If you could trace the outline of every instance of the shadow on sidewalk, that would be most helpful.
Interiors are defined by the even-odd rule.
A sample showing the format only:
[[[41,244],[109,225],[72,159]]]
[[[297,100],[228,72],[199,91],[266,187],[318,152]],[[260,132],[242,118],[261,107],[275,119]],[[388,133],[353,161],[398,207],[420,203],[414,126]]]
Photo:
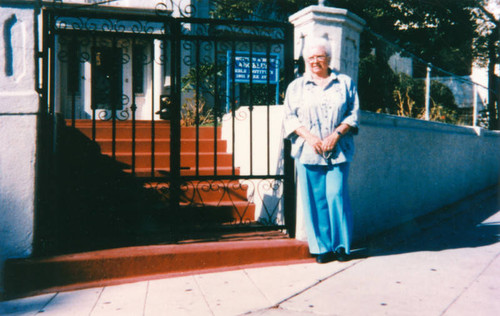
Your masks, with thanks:
[[[500,211],[500,186],[495,186],[468,198],[399,226],[391,230],[365,240],[356,245],[359,250],[352,252],[353,259],[357,259],[376,256],[381,256],[422,251],[437,251],[462,248],[472,248],[490,245],[496,243],[500,240],[500,216],[485,222],[489,218],[496,214]]]

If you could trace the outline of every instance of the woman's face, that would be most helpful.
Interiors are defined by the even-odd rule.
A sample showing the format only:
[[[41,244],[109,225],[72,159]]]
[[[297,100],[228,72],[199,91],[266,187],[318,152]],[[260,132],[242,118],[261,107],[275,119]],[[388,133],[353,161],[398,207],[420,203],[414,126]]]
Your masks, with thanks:
[[[324,48],[320,46],[314,46],[309,49],[307,58],[306,59],[306,63],[311,73],[319,76],[324,77],[328,75],[328,68],[330,61],[330,57],[328,57]]]

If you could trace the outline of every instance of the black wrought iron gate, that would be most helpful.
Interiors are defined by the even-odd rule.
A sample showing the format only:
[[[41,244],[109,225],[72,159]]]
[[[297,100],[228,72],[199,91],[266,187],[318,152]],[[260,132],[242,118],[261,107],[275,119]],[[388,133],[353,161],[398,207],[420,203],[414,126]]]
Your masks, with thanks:
[[[51,195],[60,215],[69,211],[69,206],[80,202],[89,204],[76,218],[108,220],[129,214],[114,224],[132,226],[143,219],[137,214],[147,214],[157,222],[166,221],[174,231],[191,232],[211,228],[286,228],[293,236],[293,168],[288,172],[281,156],[282,148],[280,107],[287,84],[293,78],[293,30],[290,24],[217,20],[188,17],[173,18],[168,11],[122,12],[118,13],[100,8],[91,12],[73,7],[62,8],[46,8],[43,12],[42,95],[53,123],[50,135],[53,155],[51,167],[57,182]],[[95,216],[86,212],[99,209]]]

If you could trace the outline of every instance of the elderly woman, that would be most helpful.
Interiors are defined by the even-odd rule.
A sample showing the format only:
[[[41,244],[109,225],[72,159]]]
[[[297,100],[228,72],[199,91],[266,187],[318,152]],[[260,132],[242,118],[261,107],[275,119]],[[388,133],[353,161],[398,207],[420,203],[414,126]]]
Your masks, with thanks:
[[[336,259],[341,261],[347,260],[350,250],[352,227],[352,216],[347,187],[349,164],[353,158],[354,150],[353,135],[357,134],[358,126],[359,104],[356,87],[351,78],[333,71],[329,68],[331,53],[331,46],[325,38],[312,38],[307,40],[304,50],[306,69],[304,76],[296,79],[288,86],[285,99],[285,115],[284,126],[286,135],[292,142],[292,154],[296,162],[298,185],[302,197],[305,223],[310,253],[316,256],[317,263],[325,263]]]

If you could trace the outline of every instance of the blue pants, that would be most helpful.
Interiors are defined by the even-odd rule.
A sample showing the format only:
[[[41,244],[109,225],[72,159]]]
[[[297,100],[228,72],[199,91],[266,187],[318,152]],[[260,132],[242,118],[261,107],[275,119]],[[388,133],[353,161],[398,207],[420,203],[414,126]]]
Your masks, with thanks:
[[[338,250],[342,246],[349,255],[352,230],[352,215],[347,186],[349,163],[344,163],[337,165],[320,166],[318,165],[304,165],[296,160],[298,183],[299,189],[301,193],[303,203],[304,217],[310,253],[313,254],[320,254]]]

